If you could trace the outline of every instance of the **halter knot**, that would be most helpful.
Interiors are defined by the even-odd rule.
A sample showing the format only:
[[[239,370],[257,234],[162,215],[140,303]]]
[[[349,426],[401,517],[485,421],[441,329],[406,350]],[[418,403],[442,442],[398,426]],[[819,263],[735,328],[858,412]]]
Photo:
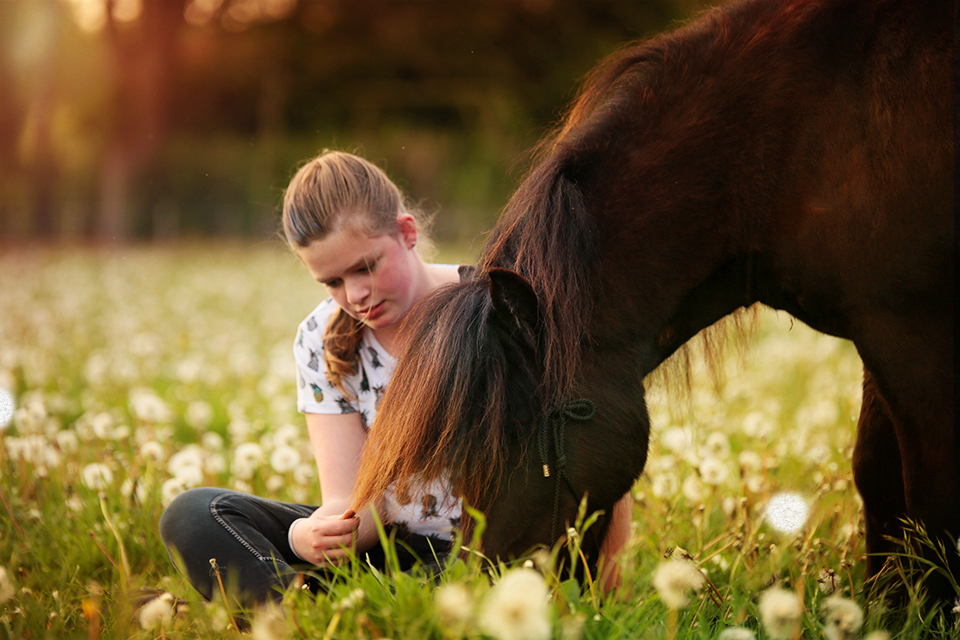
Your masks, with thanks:
[[[565,429],[567,418],[580,423],[593,419],[596,411],[594,403],[584,398],[562,401],[555,404],[545,413],[538,435],[538,445],[544,477],[550,477],[551,473],[548,457],[548,441],[552,432],[553,437],[555,464],[558,471],[562,471],[566,465],[567,461],[564,451]]]
[[[545,413],[538,435],[538,446],[543,473],[543,477],[547,478],[551,477],[551,470],[548,453],[550,435],[553,439],[555,465],[558,477],[555,484],[553,520],[551,530],[556,531],[559,512],[560,479],[562,479],[576,499],[580,498],[565,470],[567,463],[564,449],[565,439],[565,427],[568,419],[578,422],[585,422],[594,417],[596,410],[594,403],[589,400],[581,398],[562,401],[555,404]]]

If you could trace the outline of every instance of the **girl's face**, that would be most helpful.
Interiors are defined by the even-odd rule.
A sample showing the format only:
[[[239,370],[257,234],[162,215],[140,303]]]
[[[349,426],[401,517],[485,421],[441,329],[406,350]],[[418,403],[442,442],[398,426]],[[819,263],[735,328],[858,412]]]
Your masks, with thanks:
[[[375,330],[389,326],[401,318],[421,295],[417,266],[419,259],[413,248],[416,238],[415,220],[408,214],[402,214],[398,219],[399,234],[370,236],[357,225],[341,228],[295,252],[314,278],[326,287],[329,294],[345,312]]]

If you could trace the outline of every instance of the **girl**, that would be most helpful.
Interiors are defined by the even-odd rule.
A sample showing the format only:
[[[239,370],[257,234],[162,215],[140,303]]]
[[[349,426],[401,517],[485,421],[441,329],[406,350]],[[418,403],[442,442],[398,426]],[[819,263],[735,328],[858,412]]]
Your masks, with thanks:
[[[415,248],[424,242],[417,220],[407,208],[397,187],[381,170],[355,155],[327,151],[300,168],[284,195],[282,219],[287,242],[315,280],[324,285],[329,296],[300,325],[294,347],[297,368],[298,410],[304,413],[319,475],[322,507],[283,503],[223,489],[195,488],[174,499],[159,521],[161,536],[171,555],[204,597],[210,600],[219,587],[210,562],[213,557],[224,572],[222,579],[239,605],[250,606],[281,598],[283,590],[296,579],[297,571],[338,563],[354,551],[376,566],[385,563],[372,514],[349,511],[348,506],[367,429],[373,424],[377,404],[393,370],[399,322],[416,302],[437,287],[459,280],[458,267],[425,263]],[[376,510],[405,545],[396,545],[403,570],[420,562],[437,570],[450,550],[452,533],[460,517],[460,504],[440,486],[427,486],[414,502],[402,506],[390,495],[385,495]]]

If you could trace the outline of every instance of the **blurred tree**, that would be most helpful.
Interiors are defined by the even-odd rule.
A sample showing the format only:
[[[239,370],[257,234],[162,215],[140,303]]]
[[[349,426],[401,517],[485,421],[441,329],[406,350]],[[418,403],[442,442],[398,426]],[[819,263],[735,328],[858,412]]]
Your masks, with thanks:
[[[0,216],[18,218],[18,224],[0,222],[0,238],[17,229],[47,236],[55,231],[87,232],[106,240],[202,234],[272,234],[279,194],[297,164],[326,146],[358,150],[383,166],[429,209],[445,204],[438,229],[442,237],[471,237],[490,224],[516,182],[516,162],[559,116],[581,77],[602,57],[629,40],[659,31],[692,11],[697,0],[197,0],[0,0],[0,40],[21,38],[23,29],[40,24],[38,5],[69,10],[75,21],[59,21],[32,61],[0,54],[0,88],[9,82],[23,90],[0,95]]]
[[[139,20],[123,29],[118,24],[115,11],[116,0],[105,0],[106,31],[110,48],[110,58],[115,84],[112,102],[112,130],[109,134],[104,152],[100,186],[100,204],[96,230],[99,239],[127,240],[131,235],[136,204],[130,196],[133,179],[152,168],[166,133],[166,120],[174,62],[174,45],[177,34],[183,25],[186,0],[142,0],[142,13]]]

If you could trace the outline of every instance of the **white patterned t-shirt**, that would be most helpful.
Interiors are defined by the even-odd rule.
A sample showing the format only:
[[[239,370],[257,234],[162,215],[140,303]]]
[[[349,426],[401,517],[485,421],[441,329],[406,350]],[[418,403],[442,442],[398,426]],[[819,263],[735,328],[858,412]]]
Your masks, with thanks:
[[[298,410],[302,413],[327,414],[342,414],[358,412],[364,429],[369,429],[374,422],[377,406],[396,365],[396,359],[382,347],[369,327],[363,327],[359,348],[357,374],[342,377],[342,384],[355,398],[346,397],[326,379],[323,352],[323,337],[330,319],[339,308],[331,297],[319,304],[299,326],[294,346],[294,355],[297,367]],[[391,490],[384,498],[385,516],[393,524],[418,534],[452,538],[452,532],[458,525],[461,514],[460,501],[451,495],[442,482],[434,482],[424,487],[408,505],[398,504]]]

